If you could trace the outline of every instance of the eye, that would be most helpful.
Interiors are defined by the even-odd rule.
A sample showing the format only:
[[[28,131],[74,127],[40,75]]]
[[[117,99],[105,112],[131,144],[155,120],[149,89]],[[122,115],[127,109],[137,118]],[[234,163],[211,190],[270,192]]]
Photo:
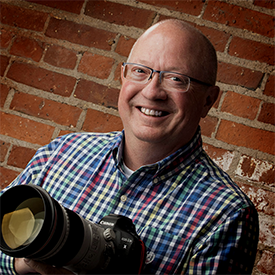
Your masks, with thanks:
[[[165,73],[165,77],[164,75],[165,81],[166,81],[170,83],[170,85],[177,86],[185,86],[189,84],[189,78],[183,75],[174,73]]]

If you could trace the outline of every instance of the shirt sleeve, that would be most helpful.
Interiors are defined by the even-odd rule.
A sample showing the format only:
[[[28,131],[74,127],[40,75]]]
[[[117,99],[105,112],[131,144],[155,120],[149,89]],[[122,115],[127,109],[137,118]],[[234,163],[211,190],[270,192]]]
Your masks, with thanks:
[[[16,275],[17,273],[15,271],[13,263],[14,258],[9,256],[5,254],[0,251],[0,274],[11,275]]]
[[[214,233],[209,236],[205,242],[199,245],[195,253],[182,273],[187,274],[251,274],[254,265],[257,249],[259,230],[258,215],[254,206],[249,206],[238,211],[231,217],[226,220],[225,223],[220,225]]]

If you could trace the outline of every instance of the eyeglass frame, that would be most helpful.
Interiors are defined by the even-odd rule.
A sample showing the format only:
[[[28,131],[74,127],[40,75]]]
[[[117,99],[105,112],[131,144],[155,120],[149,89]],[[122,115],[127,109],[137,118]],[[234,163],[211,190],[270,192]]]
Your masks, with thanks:
[[[164,71],[156,70],[144,65],[137,63],[125,62],[124,61],[122,65],[123,67],[123,76],[126,80],[127,79],[124,75],[124,70],[126,65],[135,65],[143,67],[148,69],[152,72],[151,73],[146,83],[143,84],[149,83],[147,82],[152,79],[154,73],[159,73],[159,80],[161,84],[161,75],[164,73],[171,73],[181,75],[186,77],[189,78],[189,85],[187,90],[183,92],[187,92],[189,90],[191,81],[198,83],[202,85],[213,86],[213,85],[199,80],[186,75],[181,73],[168,71]],[[132,82],[139,83],[139,81],[138,81],[134,81]],[[131,81],[130,79],[129,81]]]

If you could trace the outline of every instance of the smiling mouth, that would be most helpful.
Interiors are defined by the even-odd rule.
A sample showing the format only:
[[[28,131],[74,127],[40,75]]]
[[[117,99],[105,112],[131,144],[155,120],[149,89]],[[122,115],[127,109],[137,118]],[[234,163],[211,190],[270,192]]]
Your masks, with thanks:
[[[155,110],[142,107],[139,108],[142,113],[148,116],[159,117],[160,117],[164,116],[168,114],[167,112],[159,111]]]

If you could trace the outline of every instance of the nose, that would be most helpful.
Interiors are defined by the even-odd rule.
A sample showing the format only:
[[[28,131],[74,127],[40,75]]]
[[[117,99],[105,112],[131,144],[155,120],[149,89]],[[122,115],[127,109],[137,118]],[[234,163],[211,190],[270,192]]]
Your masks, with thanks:
[[[149,78],[149,80],[147,84],[143,87],[142,92],[143,96],[151,100],[165,100],[167,99],[167,95],[166,91],[162,88],[161,82],[160,75],[158,71],[154,71]]]

